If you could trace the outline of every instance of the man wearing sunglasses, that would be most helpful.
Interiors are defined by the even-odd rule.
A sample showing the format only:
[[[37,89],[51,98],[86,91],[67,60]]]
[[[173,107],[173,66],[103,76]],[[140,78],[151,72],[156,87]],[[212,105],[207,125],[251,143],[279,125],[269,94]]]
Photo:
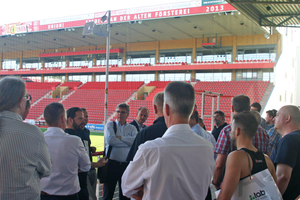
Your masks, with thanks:
[[[126,158],[137,133],[137,129],[132,125],[125,122],[129,114],[129,107],[126,103],[122,103],[117,106],[116,110],[117,118],[115,122],[111,121],[106,124],[104,134],[105,134],[106,156],[110,145],[112,148],[109,159],[108,182],[104,184],[104,191],[103,200],[111,200],[113,197],[115,189],[117,182],[119,183],[119,200],[125,200],[130,199],[122,195],[121,182],[121,178],[128,164],[126,161]]]

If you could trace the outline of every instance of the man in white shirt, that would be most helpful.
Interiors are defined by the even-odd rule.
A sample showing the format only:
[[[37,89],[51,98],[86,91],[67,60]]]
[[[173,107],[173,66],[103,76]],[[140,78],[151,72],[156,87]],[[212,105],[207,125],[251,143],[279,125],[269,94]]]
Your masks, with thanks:
[[[77,200],[78,198],[77,194],[80,189],[78,177],[78,170],[86,172],[91,168],[91,162],[82,142],[79,137],[67,134],[63,131],[66,127],[66,117],[65,110],[62,104],[58,103],[51,103],[44,109],[44,117],[49,127],[44,134],[51,155],[53,166],[51,176],[41,179],[41,200],[61,199],[68,200]],[[103,159],[97,162],[98,167],[105,165],[106,161]]]
[[[191,199],[204,200],[207,194],[207,192],[213,172],[214,165],[213,152],[213,148],[212,144],[192,131],[188,123],[194,107],[195,101],[195,97],[194,88],[189,84],[185,82],[171,82],[166,87],[164,93],[164,109],[163,107],[165,121],[168,129],[162,137],[145,143],[140,146],[132,162],[129,164],[122,177],[122,188],[124,196],[140,199],[154,200],[163,199]]]

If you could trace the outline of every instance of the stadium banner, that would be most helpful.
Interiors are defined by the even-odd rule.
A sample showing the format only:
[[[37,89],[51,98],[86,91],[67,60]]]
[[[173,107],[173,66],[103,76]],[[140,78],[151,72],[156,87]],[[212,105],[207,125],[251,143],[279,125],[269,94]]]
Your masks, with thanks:
[[[102,124],[87,124],[85,127],[90,130],[93,130],[104,131],[104,125]]]
[[[111,11],[111,23],[117,23],[126,22],[135,23],[138,21],[153,19],[176,17],[212,13],[235,11],[236,9],[232,6],[223,0],[199,0],[197,1],[190,1],[186,2],[152,6]],[[97,24],[101,24],[101,17],[107,12],[98,12],[96,13],[66,17],[29,22],[23,23],[19,23],[19,26],[23,27],[22,30],[26,27],[28,32],[32,32],[52,30],[59,30],[63,29],[71,31],[74,27],[82,27],[86,24],[84,23],[93,21]],[[10,30],[8,30],[10,26],[9,24],[7,25],[0,26],[0,35],[9,35]],[[13,33],[17,35],[17,32]],[[106,21],[104,24],[108,22]],[[15,30],[13,27],[13,31]]]

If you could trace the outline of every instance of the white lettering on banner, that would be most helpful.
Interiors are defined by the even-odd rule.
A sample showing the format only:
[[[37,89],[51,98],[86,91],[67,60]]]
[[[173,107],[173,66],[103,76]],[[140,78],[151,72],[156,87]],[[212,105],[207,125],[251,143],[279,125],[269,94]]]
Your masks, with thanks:
[[[206,6],[206,12],[217,12],[225,10],[224,9],[224,5],[213,5],[211,6]]]

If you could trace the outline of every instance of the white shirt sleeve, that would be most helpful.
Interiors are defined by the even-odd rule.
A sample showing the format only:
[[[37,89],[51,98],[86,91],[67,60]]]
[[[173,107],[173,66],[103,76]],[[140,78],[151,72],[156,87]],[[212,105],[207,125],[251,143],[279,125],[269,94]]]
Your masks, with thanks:
[[[129,198],[138,191],[135,190],[135,189],[144,185],[144,173],[146,169],[145,162],[143,154],[143,150],[139,149],[136,154],[134,158],[130,163],[123,174],[122,179],[122,187],[123,195],[129,197]]]
[[[79,169],[82,171],[86,172],[90,170],[91,166],[91,164],[88,154],[85,149],[81,140],[78,137],[78,147],[77,151],[79,156]]]

